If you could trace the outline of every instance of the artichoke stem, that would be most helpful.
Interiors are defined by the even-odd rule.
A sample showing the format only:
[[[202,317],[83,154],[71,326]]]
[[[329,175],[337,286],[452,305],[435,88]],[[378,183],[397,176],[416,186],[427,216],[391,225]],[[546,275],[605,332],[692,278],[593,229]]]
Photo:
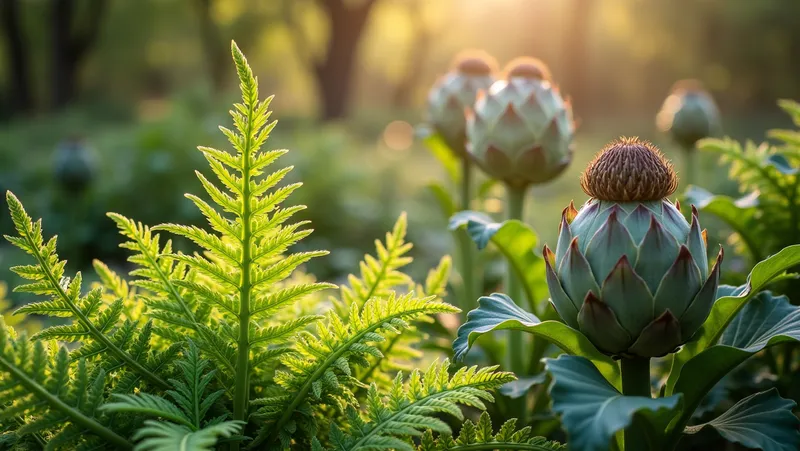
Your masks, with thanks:
[[[508,336],[507,361],[507,367],[519,377],[527,375],[528,361],[530,354],[526,341],[526,336],[523,332],[510,330]],[[506,185],[507,207],[507,219],[522,220],[526,188],[522,187]],[[508,296],[518,305],[522,305],[524,296],[521,282],[509,264],[506,270],[505,289]],[[528,420],[527,395],[515,400],[511,404],[514,413],[519,419],[522,425],[526,424]]]
[[[466,321],[466,316],[469,310],[476,305],[480,292],[477,284],[478,280],[474,256],[475,252],[475,246],[465,229],[457,232],[457,240],[459,249],[460,263],[459,271],[461,275],[463,287],[462,297],[457,305],[461,310],[460,314],[462,323]],[[461,210],[469,210],[472,197],[472,182],[473,170],[471,162],[466,155],[462,159],[462,167],[460,189],[460,197],[459,201]]]
[[[526,349],[525,340],[526,336],[521,332],[515,331],[511,331],[509,335],[509,368],[519,376],[524,375],[527,369],[527,358],[529,354]],[[507,185],[507,218],[510,220],[522,220],[525,195],[525,188]],[[521,282],[518,277],[514,272],[512,267],[509,264],[506,273],[505,288],[508,296],[518,305],[522,305],[524,296]]]
[[[622,380],[623,394],[627,396],[640,396],[651,398],[650,371],[650,358],[624,358],[620,360]],[[624,434],[625,451],[647,451],[649,447],[646,437],[640,427],[636,427],[635,422],[625,429]]]

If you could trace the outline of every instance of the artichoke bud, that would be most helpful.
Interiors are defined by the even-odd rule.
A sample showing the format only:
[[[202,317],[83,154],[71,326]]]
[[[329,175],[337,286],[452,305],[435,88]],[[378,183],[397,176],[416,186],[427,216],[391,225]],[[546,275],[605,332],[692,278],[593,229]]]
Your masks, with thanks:
[[[428,121],[449,147],[457,154],[465,157],[465,110],[472,109],[479,91],[488,89],[494,80],[497,64],[493,57],[483,52],[473,51],[467,51],[457,56],[451,70],[435,83],[428,96]]]
[[[687,149],[692,149],[697,141],[703,138],[711,136],[720,128],[720,114],[712,97],[702,86],[699,82],[692,80],[684,80],[675,84],[657,116],[657,126],[662,131],[670,133],[678,144]]]
[[[551,82],[548,68],[537,60],[527,58],[515,60],[505,71],[506,79],[495,82],[488,91],[479,95],[474,107],[467,115],[467,150],[473,159],[489,176],[515,187],[524,187],[531,184],[540,184],[551,180],[563,172],[572,160],[572,140],[575,128],[570,105]]]
[[[54,174],[56,179],[63,189],[69,192],[78,193],[84,191],[90,184],[95,177],[96,162],[94,152],[87,145],[84,141],[78,138],[70,138],[59,144],[55,151],[54,160]]]
[[[706,233],[700,226],[697,210],[693,207],[691,223],[687,222],[677,206],[665,199],[677,189],[677,178],[671,165],[652,144],[635,139],[624,138],[608,144],[589,164],[581,177],[581,187],[591,197],[576,213],[572,204],[563,211],[555,253],[545,246],[544,253],[548,286],[553,306],[565,322],[585,335],[603,352],[618,357],[659,357],[671,352],[690,339],[707,318],[715,299],[723,253],[721,248],[712,269],[708,266]]]

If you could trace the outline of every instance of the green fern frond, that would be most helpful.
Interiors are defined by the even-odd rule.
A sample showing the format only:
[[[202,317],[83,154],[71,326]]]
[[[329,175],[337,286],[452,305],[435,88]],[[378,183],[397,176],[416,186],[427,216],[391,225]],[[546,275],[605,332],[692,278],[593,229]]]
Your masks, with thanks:
[[[401,270],[414,261],[407,254],[414,245],[405,241],[407,230],[407,218],[404,212],[396,222],[391,232],[386,233],[385,243],[376,239],[376,257],[368,255],[360,264],[361,276],[349,275],[348,284],[341,287],[339,298],[335,302],[338,314],[345,319],[354,304],[360,308],[371,297],[385,297],[396,291],[405,291],[414,290],[422,296],[432,295],[440,298],[444,296],[452,260],[448,257],[443,257],[438,266],[429,272],[424,285],[417,283]],[[401,333],[377,345],[381,356],[368,357],[369,365],[356,370],[356,379],[376,381],[381,389],[390,386],[394,376],[398,371],[409,371],[413,369],[408,363],[421,358],[421,353],[416,347],[424,337],[414,326]]]
[[[350,274],[348,278],[348,284],[340,287],[340,314],[347,315],[350,311],[352,305],[356,305],[359,309],[369,300],[374,297],[388,297],[398,286],[407,289],[414,286],[412,279],[399,270],[411,263],[412,259],[406,255],[414,245],[405,241],[407,229],[407,217],[404,212],[396,222],[391,232],[387,232],[385,242],[375,239],[376,254],[377,258],[367,254],[360,264],[360,277]]]
[[[131,284],[144,290],[140,295],[148,309],[148,316],[160,322],[155,332],[166,338],[174,338],[174,334],[184,334],[196,331],[197,327],[208,314],[208,309],[198,304],[185,288],[180,287],[175,281],[182,280],[186,275],[187,267],[172,257],[172,244],[169,239],[161,246],[159,234],[153,233],[151,228],[116,213],[108,213],[109,217],[117,224],[120,234],[127,238],[120,246],[133,252],[128,261],[136,265],[136,269],[132,270],[130,275],[137,278]]]
[[[210,425],[198,430],[192,430],[185,426],[151,420],[146,420],[143,427],[134,434],[133,439],[138,441],[134,451],[168,451],[181,450],[212,451],[217,449],[216,445],[223,439],[234,437],[240,432],[242,426],[240,422],[230,421]]]
[[[738,201],[724,198],[721,204],[712,203],[707,211],[718,216],[738,233],[732,237],[739,250],[750,254],[756,262],[786,246],[797,242],[800,232],[800,177],[797,170],[800,165],[800,130],[770,130],[767,135],[779,141],[777,146],[767,142],[757,145],[749,141],[743,145],[729,138],[702,140],[699,145],[700,149],[717,153],[725,163],[729,163],[729,177],[737,182],[742,192],[747,193],[746,197]],[[792,116],[796,125],[800,126],[799,104],[791,101],[779,101],[780,106]],[[708,193],[696,188],[694,192],[702,199],[712,199]]]
[[[165,391],[173,401],[152,394],[142,393],[133,395],[121,394],[112,395],[113,401],[102,406],[102,410],[118,413],[130,413],[162,418],[165,422],[145,420],[144,427],[136,432],[133,439],[141,440],[137,445],[137,449],[151,450],[176,449],[173,445],[183,443],[193,443],[193,447],[179,449],[211,449],[220,437],[227,438],[240,432],[244,422],[238,421],[220,421],[224,418],[218,418],[208,421],[204,420],[210,409],[221,397],[225,391],[221,389],[205,394],[215,376],[216,370],[205,371],[209,368],[209,362],[200,358],[199,350],[193,342],[189,341],[189,346],[183,359],[176,362],[183,379],[169,379],[173,389]]]
[[[446,414],[463,421],[463,414],[459,406],[467,406],[485,410],[484,401],[494,401],[490,391],[516,378],[511,373],[495,371],[496,367],[478,369],[474,367],[460,369],[450,378],[448,371],[450,364],[446,359],[443,363],[435,362],[423,373],[416,369],[405,384],[401,373],[397,375],[388,394],[383,396],[375,384],[371,384],[366,402],[366,411],[364,417],[350,405],[348,409],[348,431],[343,431],[335,425],[331,429],[330,440],[335,451],[358,451],[388,449],[403,451],[413,451],[414,447],[408,441],[408,437],[421,435],[426,430],[447,434],[452,432],[449,426],[435,415]]]
[[[137,297],[136,289],[103,262],[95,259],[92,263],[100,282],[95,282],[91,287],[92,290],[98,289],[103,293],[102,304],[110,303],[118,299],[122,300],[123,308],[121,318],[136,321],[142,321],[145,308],[144,302],[138,302]]]
[[[101,368],[96,371],[91,371],[84,360],[80,360],[76,368],[72,370],[70,357],[65,347],[57,350],[41,341],[30,341],[24,335],[16,338],[13,329],[7,327],[0,317],[0,402],[0,421],[18,418],[30,418],[15,432],[19,436],[44,432],[58,436],[62,432],[74,429],[84,435],[91,434],[120,449],[131,449],[131,443],[104,423],[97,413],[104,397],[106,372]],[[69,434],[71,441],[64,437],[55,443],[73,446],[85,438]]]
[[[375,381],[381,389],[388,387],[392,384],[393,376],[399,371],[409,371],[413,370],[411,363],[422,357],[422,353],[418,348],[420,344],[427,336],[415,327],[412,327],[402,334],[398,334],[379,344],[382,356],[369,359],[371,366],[357,370],[357,379],[364,381]],[[449,256],[444,256],[437,267],[431,269],[426,279],[425,285],[417,284],[416,291],[428,296],[435,296],[442,300],[446,294],[446,287],[451,267],[451,260]],[[430,321],[430,318],[421,318],[419,322]]]
[[[14,291],[22,291],[49,297],[48,301],[33,303],[24,306],[16,312],[21,313],[66,317],[72,317],[75,322],[69,326],[55,326],[43,330],[33,337],[66,339],[72,341],[80,340],[82,345],[77,352],[76,358],[106,354],[110,359],[123,365],[129,370],[137,373],[149,382],[165,389],[169,385],[149,367],[146,360],[138,360],[125,350],[133,336],[125,333],[125,327],[115,327],[120,318],[121,301],[101,309],[100,290],[94,290],[85,296],[81,295],[81,274],[77,273],[72,280],[64,276],[66,261],[58,259],[55,236],[46,243],[43,239],[41,220],[33,222],[21,203],[12,193],[8,192],[6,198],[19,237],[6,236],[7,240],[36,259],[36,265],[18,266],[10,268],[20,276],[32,282],[16,287]]]
[[[136,263],[145,268],[139,272],[147,282],[138,281],[138,286],[158,294],[160,298],[150,303],[153,318],[180,327],[187,327],[189,322],[197,322],[193,339],[224,371],[218,375],[225,385],[232,388],[234,420],[246,420],[248,413],[252,374],[260,370],[258,365],[277,366],[279,356],[289,351],[288,338],[321,318],[310,314],[280,324],[271,317],[275,310],[289,306],[301,297],[334,286],[326,283],[312,283],[295,287],[281,285],[298,267],[313,258],[326,255],[326,251],[290,253],[290,248],[311,233],[306,222],[289,223],[294,214],[305,207],[299,206],[282,208],[281,204],[302,184],[280,185],[292,167],[281,168],[269,174],[265,169],[288,151],[284,150],[261,150],[275,124],[270,118],[269,106],[272,98],[259,100],[258,84],[243,54],[233,42],[231,49],[239,78],[242,100],[230,111],[234,128],[219,127],[233,148],[233,152],[205,147],[198,147],[207,161],[215,180],[196,170],[199,182],[211,200],[211,204],[193,195],[186,195],[207,219],[211,230],[176,224],[162,224],[149,230],[117,215],[112,217],[136,244],[129,246],[139,252]],[[168,244],[160,249],[154,231],[163,231],[186,238],[201,248],[202,252],[191,255],[171,252]],[[205,321],[197,321],[189,296],[210,311]]]
[[[487,413],[483,412],[477,424],[469,420],[464,423],[458,437],[454,438],[449,434],[441,434],[438,438],[434,438],[434,431],[428,430],[423,436],[418,451],[473,451],[512,450],[535,451],[566,451],[566,445],[540,437],[532,437],[530,426],[516,431],[516,419],[510,419],[503,424],[498,432],[494,435],[490,417]]]
[[[352,374],[351,365],[369,366],[368,357],[378,357],[382,355],[377,346],[389,336],[397,334],[410,327],[410,322],[438,313],[457,312],[456,308],[433,297],[416,297],[413,292],[399,297],[392,293],[387,298],[373,297],[360,308],[357,304],[352,304],[347,324],[333,312],[328,313],[326,321],[316,326],[316,334],[302,333],[298,338],[295,353],[285,355],[282,360],[286,370],[277,372],[274,380],[286,391],[286,395],[258,400],[253,403],[265,405],[254,414],[267,422],[267,428],[260,437],[287,442],[286,430],[296,429],[299,416],[305,416],[311,402],[344,406],[355,401],[350,387],[361,384]]]

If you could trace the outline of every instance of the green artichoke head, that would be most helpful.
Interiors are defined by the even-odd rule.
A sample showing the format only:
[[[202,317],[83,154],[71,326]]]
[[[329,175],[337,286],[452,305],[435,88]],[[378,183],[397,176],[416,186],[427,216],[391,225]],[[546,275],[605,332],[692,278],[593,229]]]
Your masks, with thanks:
[[[571,203],[563,212],[555,254],[545,246],[544,252],[551,303],[565,322],[585,335],[603,352],[620,357],[659,357],[671,352],[690,339],[707,318],[715,299],[723,253],[721,248],[713,268],[709,270],[706,248],[706,232],[700,228],[697,211],[693,206],[691,224],[685,220],[679,209],[665,198],[677,188],[677,179],[671,165],[653,145],[634,138],[618,140],[609,144],[590,163],[581,178],[581,186],[591,198],[577,211]]]
[[[54,156],[53,168],[55,178],[64,189],[71,192],[80,192],[86,189],[91,183],[95,177],[96,167],[97,163],[95,154],[85,141],[79,138],[69,138],[59,144],[55,151]]]
[[[479,96],[472,111],[467,112],[467,149],[473,159],[489,176],[516,187],[543,183],[551,180],[563,172],[572,160],[572,140],[575,129],[570,103],[562,97],[557,87],[552,84],[547,67],[536,59],[524,58],[512,62],[506,70],[504,79],[496,82],[486,92]]]
[[[488,89],[494,80],[497,64],[493,57],[483,52],[475,51],[466,51],[456,57],[452,69],[438,80],[431,89],[428,96],[428,122],[443,139],[450,149],[460,156],[465,157],[465,131],[466,127],[465,110],[472,108],[474,104],[479,91]]]
[[[693,148],[696,142],[701,139],[712,135],[720,128],[720,113],[712,97],[702,86],[699,82],[692,80],[684,80],[675,84],[657,116],[657,125],[663,132],[669,132],[682,147],[689,149]]]

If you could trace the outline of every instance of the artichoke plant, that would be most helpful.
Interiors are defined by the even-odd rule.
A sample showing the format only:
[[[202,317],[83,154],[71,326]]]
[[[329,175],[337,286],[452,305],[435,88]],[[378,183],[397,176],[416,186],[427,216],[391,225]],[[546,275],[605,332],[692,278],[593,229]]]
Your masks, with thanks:
[[[90,184],[95,176],[97,162],[93,151],[81,138],[69,138],[58,145],[54,155],[54,175],[59,184],[68,192],[79,193],[85,190]]]
[[[555,254],[545,246],[544,251],[550,296],[555,309],[568,325],[581,331],[602,351],[613,356],[650,358],[665,355],[690,339],[707,318],[715,299],[722,256],[722,248],[710,272],[706,252],[706,231],[701,229],[696,209],[692,208],[692,224],[684,219],[678,207],[665,199],[677,189],[677,178],[672,166],[653,145],[633,138],[612,142],[591,161],[581,178],[582,189],[591,197],[577,212],[571,203],[563,212]]]
[[[575,129],[570,103],[562,97],[557,87],[552,84],[547,67],[537,60],[525,58],[513,61],[505,72],[505,79],[495,82],[486,93],[480,95],[473,109],[467,113],[467,149],[474,160],[489,176],[503,181],[511,187],[524,187],[549,181],[559,175],[569,164],[572,158],[572,140]]]
[[[457,56],[451,70],[437,81],[431,89],[428,96],[428,121],[431,125],[441,136],[451,150],[461,156],[465,156],[465,110],[472,107],[480,90],[488,89],[493,82],[497,66],[496,60],[491,56],[485,53],[476,51],[467,51]]]
[[[678,144],[687,149],[692,149],[698,140],[713,135],[720,125],[720,115],[714,100],[698,81],[692,80],[682,80],[675,84],[657,116],[657,124],[660,130],[670,133]]]

